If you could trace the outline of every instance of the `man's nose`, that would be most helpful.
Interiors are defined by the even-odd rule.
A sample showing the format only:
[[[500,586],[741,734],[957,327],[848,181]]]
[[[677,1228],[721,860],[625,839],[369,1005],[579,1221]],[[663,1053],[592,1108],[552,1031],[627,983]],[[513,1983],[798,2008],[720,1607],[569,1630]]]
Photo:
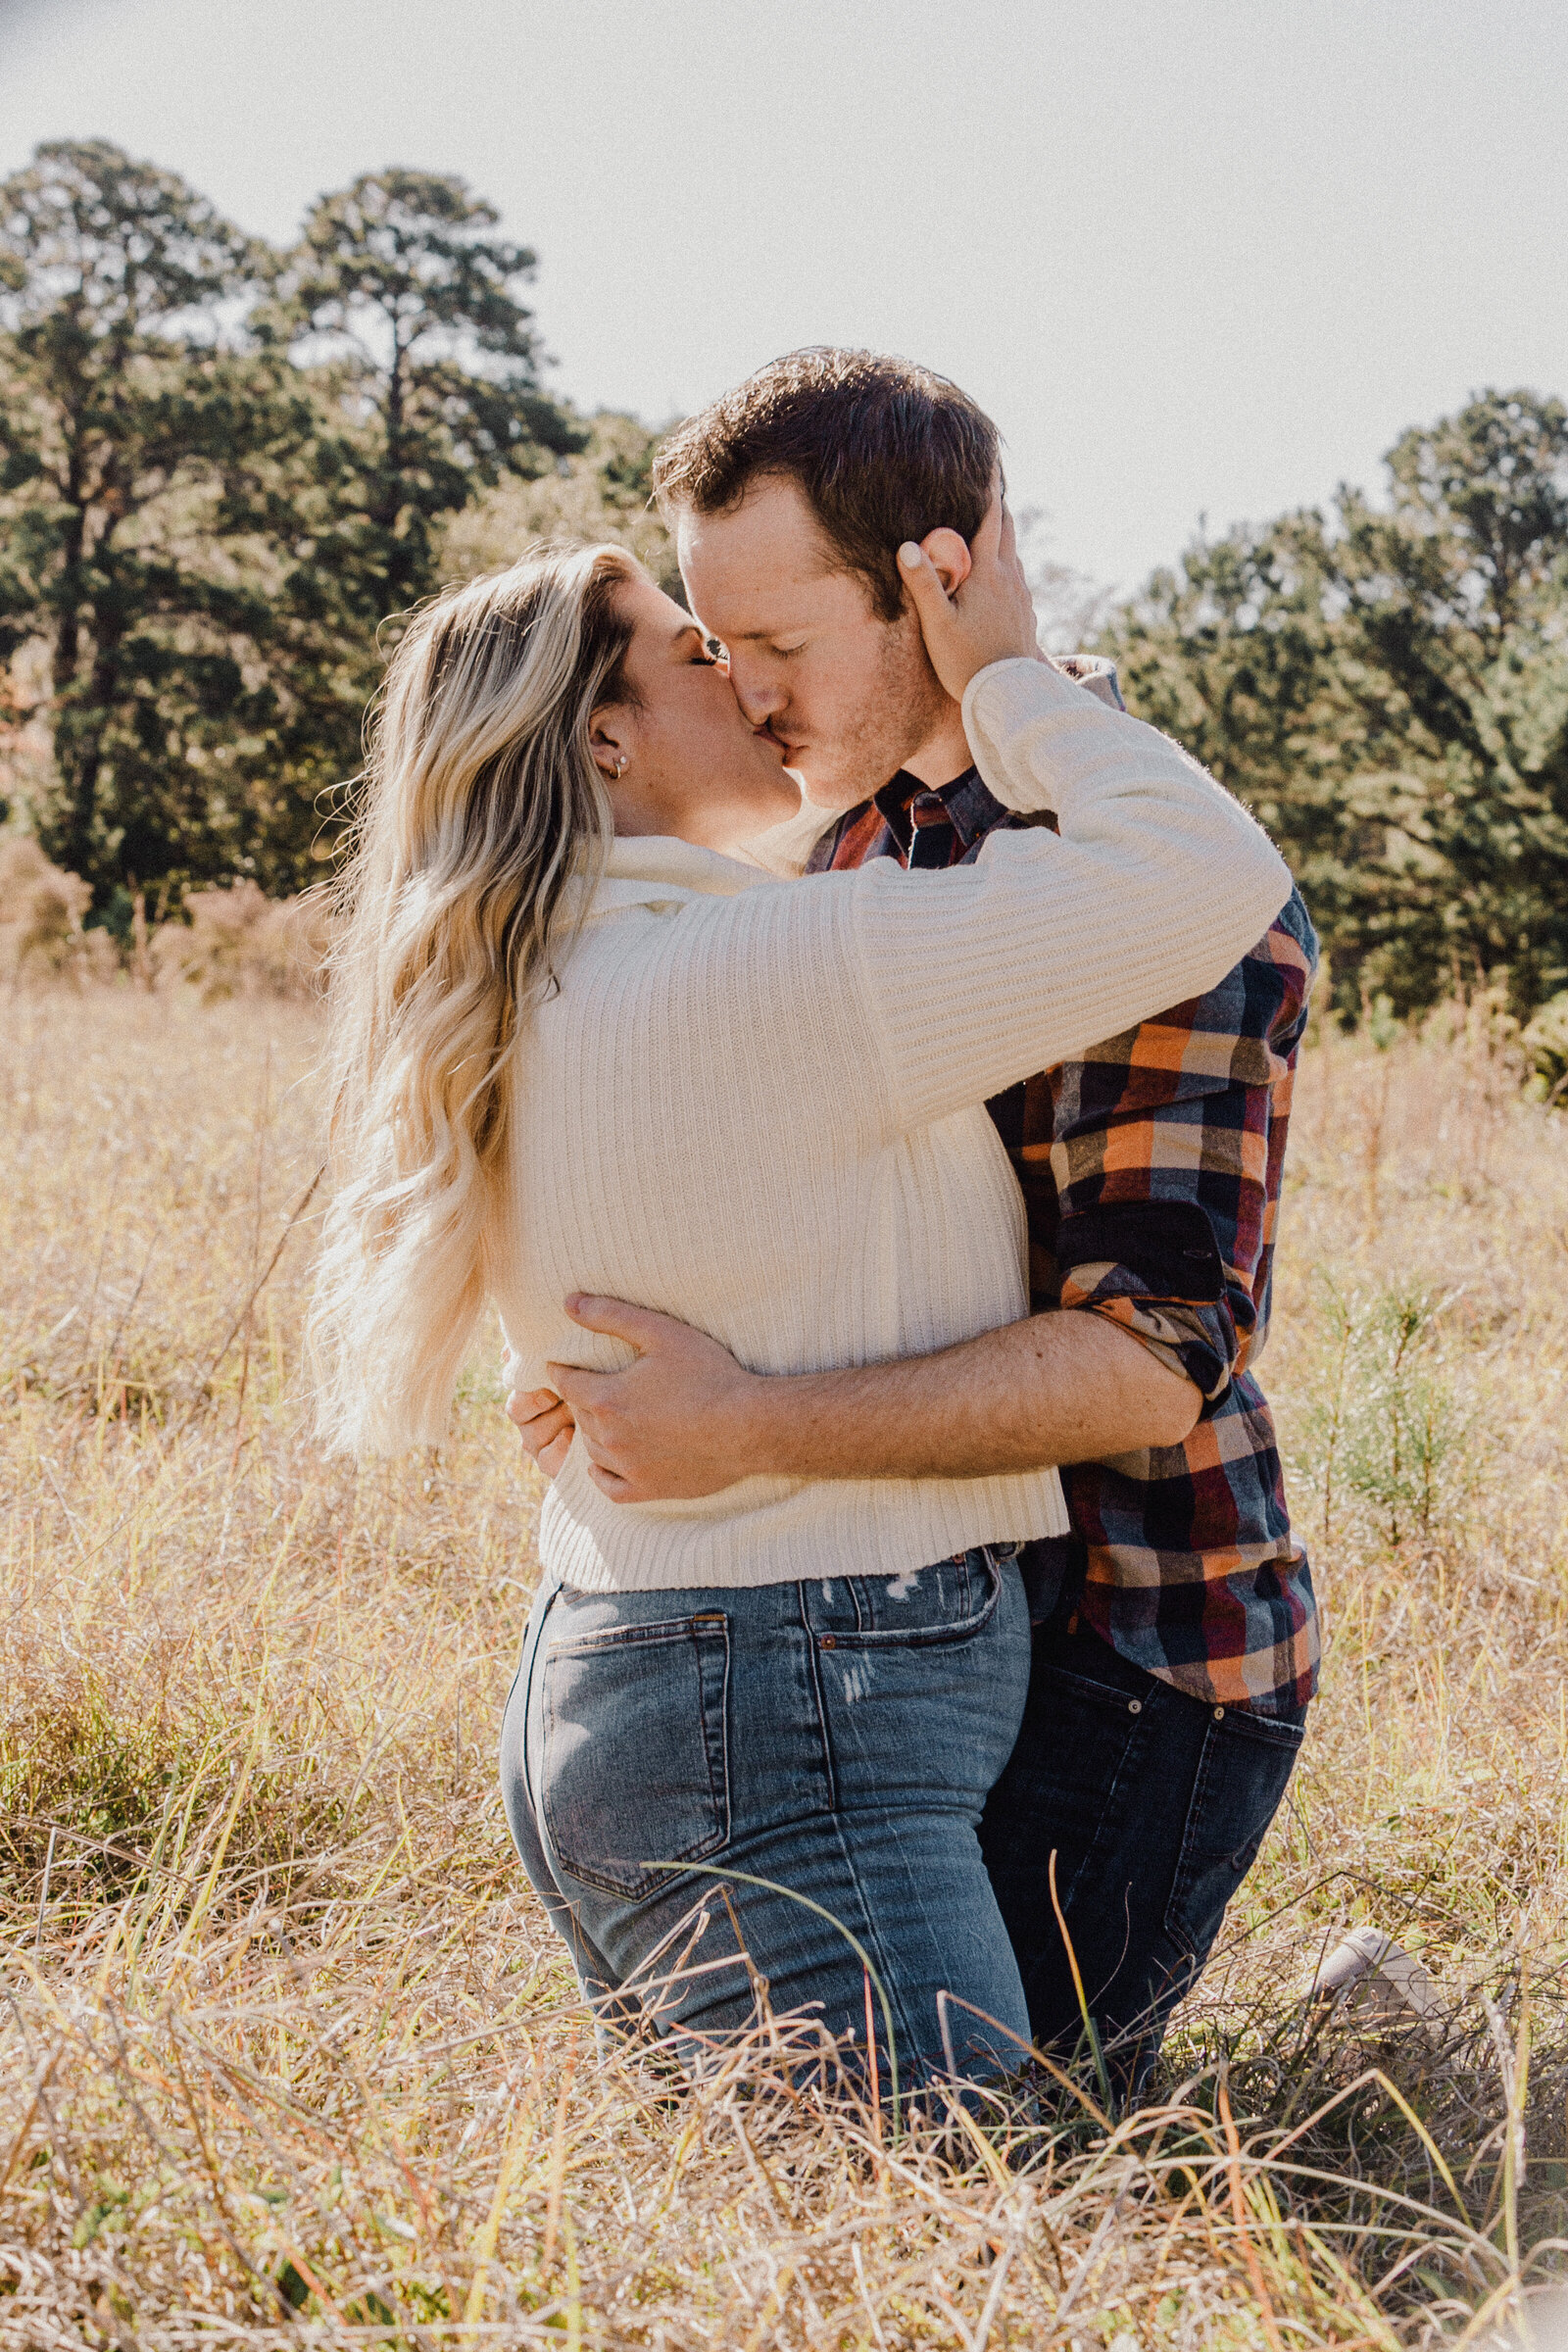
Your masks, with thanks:
[[[729,658],[730,682],[744,716],[753,728],[760,728],[785,708],[788,696],[782,682],[766,663],[743,651],[738,654],[731,648]]]

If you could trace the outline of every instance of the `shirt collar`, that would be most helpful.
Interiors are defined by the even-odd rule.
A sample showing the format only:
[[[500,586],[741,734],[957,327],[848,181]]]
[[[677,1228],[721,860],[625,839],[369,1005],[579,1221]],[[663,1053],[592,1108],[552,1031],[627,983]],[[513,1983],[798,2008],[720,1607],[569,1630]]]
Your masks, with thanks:
[[[906,854],[913,834],[912,805],[923,797],[940,802],[965,852],[985,832],[995,825],[1003,811],[973,763],[950,783],[935,789],[902,769],[873,797],[876,807]]]

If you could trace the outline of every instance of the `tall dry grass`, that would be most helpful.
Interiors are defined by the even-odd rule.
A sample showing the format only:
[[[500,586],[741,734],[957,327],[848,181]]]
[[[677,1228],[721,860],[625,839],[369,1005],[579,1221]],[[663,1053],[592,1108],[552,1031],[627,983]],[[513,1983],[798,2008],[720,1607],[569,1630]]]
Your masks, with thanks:
[[[1325,1690],[1289,1805],[1174,2035],[1156,2107],[1115,2119],[1085,2088],[988,2115],[894,2119],[792,2080],[776,2022],[684,2094],[636,2054],[599,2061],[567,1970],[512,1858],[494,1782],[495,1734],[528,1599],[536,1498],[481,1367],[442,1454],[359,1476],[312,1450],[293,1390],[318,1157],[308,1006],[92,989],[7,997],[0,1010],[0,1497],[6,1588],[0,1717],[0,2342],[16,2346],[310,2343],[718,2346],[1387,2346],[1494,2335],[1522,2271],[1564,2227],[1568,1784],[1563,1378],[1568,1362],[1568,1119],[1529,1103],[1484,1008],[1427,1040],[1321,1041],[1302,1074],[1271,1360],[1299,1522],[1319,1564],[1330,1628]],[[1302,1991],[1324,1945],[1365,1920],[1391,1931],[1431,1975],[1439,2023],[1307,2008]]]

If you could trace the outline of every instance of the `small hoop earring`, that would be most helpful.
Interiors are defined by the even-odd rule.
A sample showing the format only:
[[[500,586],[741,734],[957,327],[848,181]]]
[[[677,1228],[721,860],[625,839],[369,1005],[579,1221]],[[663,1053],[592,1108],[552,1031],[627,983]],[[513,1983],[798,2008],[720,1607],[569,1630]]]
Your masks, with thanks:
[[[629,756],[622,753],[616,762],[613,773],[617,781],[623,773],[629,762]]]

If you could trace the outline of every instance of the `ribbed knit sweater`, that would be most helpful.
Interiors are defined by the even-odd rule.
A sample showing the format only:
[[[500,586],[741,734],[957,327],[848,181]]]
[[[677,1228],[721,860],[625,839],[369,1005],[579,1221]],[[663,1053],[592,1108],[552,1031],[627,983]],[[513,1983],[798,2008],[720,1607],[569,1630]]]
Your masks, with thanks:
[[[1028,1301],[1022,1200],[984,1100],[1217,981],[1268,926],[1291,889],[1287,867],[1250,816],[1176,746],[1041,662],[1018,659],[981,671],[963,699],[963,724],[979,768],[999,800],[1058,824],[993,834],[973,866],[909,873],[891,862],[790,882],[665,836],[617,839],[555,995],[531,1018],[515,1050],[509,1199],[490,1238],[493,1281],[520,1389],[546,1385],[548,1359],[616,1370],[631,1350],[570,1324],[561,1302],[577,1289],[670,1313],[715,1337],[751,1369],[774,1374],[853,1366],[929,1351],[1023,1317]],[[808,1482],[754,1476],[701,1500],[617,1505],[594,1487],[579,1437],[548,1494],[539,1540],[544,1565],[587,1591],[754,1585],[799,1578],[897,1574],[974,1545],[1066,1532],[1067,1520],[1055,1470],[964,1479]]]

